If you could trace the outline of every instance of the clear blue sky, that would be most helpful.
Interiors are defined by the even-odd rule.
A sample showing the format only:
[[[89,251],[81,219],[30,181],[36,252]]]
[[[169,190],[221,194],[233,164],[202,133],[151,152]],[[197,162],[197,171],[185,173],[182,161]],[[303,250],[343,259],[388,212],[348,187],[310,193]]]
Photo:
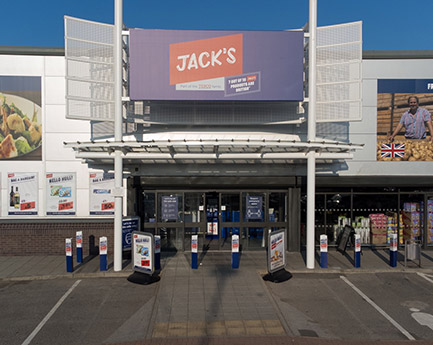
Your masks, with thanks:
[[[308,22],[308,0],[221,0],[217,1],[199,0],[123,0],[123,13],[124,23],[128,27],[162,29],[223,30],[280,30],[301,28]],[[355,21],[363,21],[363,50],[416,50],[433,49],[433,0],[318,0],[318,26]],[[31,46],[43,46],[64,47],[64,15],[113,24],[114,20],[114,0],[44,0],[40,1],[17,0],[2,2],[0,26],[1,32],[0,45]]]

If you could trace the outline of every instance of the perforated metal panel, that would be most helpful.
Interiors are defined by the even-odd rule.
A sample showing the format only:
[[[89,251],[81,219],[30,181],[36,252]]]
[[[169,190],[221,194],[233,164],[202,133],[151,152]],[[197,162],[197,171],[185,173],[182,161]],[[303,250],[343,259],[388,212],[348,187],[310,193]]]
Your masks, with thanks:
[[[114,26],[65,16],[65,46],[66,68],[66,96],[67,112],[66,117],[76,119],[114,121]]]
[[[317,122],[326,122],[349,121],[361,120],[362,116],[362,89],[361,85],[362,81],[362,74],[361,70],[362,62],[362,22],[350,23],[317,28],[317,51],[316,55],[317,81],[317,107],[316,116]]]

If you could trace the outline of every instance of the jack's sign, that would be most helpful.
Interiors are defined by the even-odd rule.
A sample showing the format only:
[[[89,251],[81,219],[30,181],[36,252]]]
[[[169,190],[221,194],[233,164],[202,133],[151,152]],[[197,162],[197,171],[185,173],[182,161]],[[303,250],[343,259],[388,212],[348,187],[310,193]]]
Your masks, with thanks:
[[[130,77],[130,99],[135,100],[253,100],[296,101],[303,100],[303,31],[248,31],[244,32],[222,31],[187,31],[131,29],[130,34]]]

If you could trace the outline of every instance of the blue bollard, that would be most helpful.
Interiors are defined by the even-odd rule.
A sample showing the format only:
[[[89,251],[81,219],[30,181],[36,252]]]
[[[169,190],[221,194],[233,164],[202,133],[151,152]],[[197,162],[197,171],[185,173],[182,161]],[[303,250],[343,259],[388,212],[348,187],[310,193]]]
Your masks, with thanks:
[[[328,242],[327,235],[323,235],[320,235],[320,267],[323,268],[328,268]]]
[[[361,238],[359,234],[355,234],[355,268],[360,268],[361,266]]]
[[[232,268],[235,269],[239,268],[239,235],[235,234],[233,234],[232,237]]]
[[[66,258],[66,266],[67,272],[73,272],[73,261],[72,242],[72,238],[68,238],[65,240]]]
[[[82,235],[82,231],[77,231],[76,234],[76,240],[77,258],[77,263],[81,263],[83,262],[82,245],[82,239],[83,239]]]
[[[155,265],[154,263],[155,269],[156,271],[160,271],[161,267],[160,262],[161,242],[159,234],[154,236],[155,246]]]
[[[107,263],[107,237],[100,237],[99,244],[100,264],[100,271],[107,271],[108,266]]]
[[[191,261],[191,265],[192,269],[197,269],[198,267],[198,235],[192,235],[191,238],[191,250],[192,254]]]
[[[397,234],[391,234],[390,237],[390,266],[393,267],[397,267],[397,256],[398,252],[397,249],[398,243]]]

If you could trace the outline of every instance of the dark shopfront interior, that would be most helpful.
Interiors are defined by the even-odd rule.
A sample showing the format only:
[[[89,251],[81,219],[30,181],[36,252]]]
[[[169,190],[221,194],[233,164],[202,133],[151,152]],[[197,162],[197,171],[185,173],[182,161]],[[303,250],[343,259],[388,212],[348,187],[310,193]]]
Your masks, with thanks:
[[[397,233],[399,246],[404,245],[406,240],[419,241],[424,248],[433,246],[433,188],[418,187],[414,186],[408,187],[356,187],[330,186],[325,187],[321,186],[316,187],[315,211],[315,235],[316,243],[318,247],[321,234],[326,234],[328,238],[328,243],[331,247],[335,244],[338,234],[346,224],[351,225],[361,236],[362,246],[389,246],[389,234]],[[306,240],[305,232],[306,226],[306,197],[303,191],[301,198],[301,247],[305,246]]]
[[[287,189],[230,189],[198,190],[160,189],[138,190],[137,197],[141,199],[137,204],[137,214],[141,219],[141,230],[161,236],[161,242],[162,250],[191,251],[191,235],[198,235],[199,251],[231,251],[231,235],[238,234],[240,239],[240,249],[250,251],[266,249],[268,232],[286,228],[288,239],[288,250],[295,251],[299,250],[299,223],[298,210],[300,190],[296,187]]]

